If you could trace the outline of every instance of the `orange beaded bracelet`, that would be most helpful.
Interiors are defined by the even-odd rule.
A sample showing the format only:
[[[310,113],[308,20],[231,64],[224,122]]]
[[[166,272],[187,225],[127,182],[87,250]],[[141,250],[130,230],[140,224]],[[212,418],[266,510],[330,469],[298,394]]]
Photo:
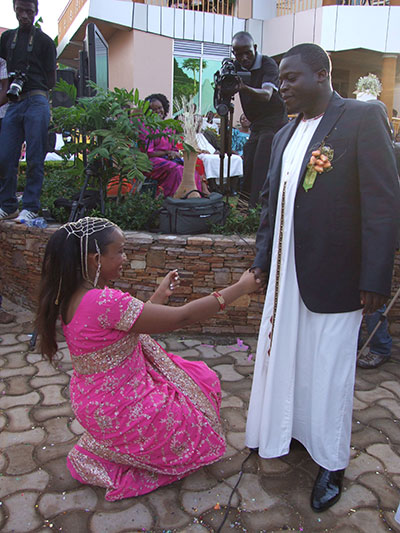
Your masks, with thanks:
[[[223,297],[219,292],[215,291],[211,293],[212,297],[213,295],[217,300],[219,304],[221,312],[222,311],[225,309],[226,305],[225,301]]]

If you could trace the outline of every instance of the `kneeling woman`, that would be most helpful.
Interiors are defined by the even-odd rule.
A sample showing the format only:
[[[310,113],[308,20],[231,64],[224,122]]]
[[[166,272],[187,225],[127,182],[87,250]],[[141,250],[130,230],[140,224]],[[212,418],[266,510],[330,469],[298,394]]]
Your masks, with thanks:
[[[202,362],[191,362],[166,352],[149,334],[172,331],[211,316],[244,294],[257,290],[260,286],[251,272],[245,272],[238,282],[225,289],[179,307],[169,307],[164,305],[179,281],[177,270],[170,272],[147,303],[106,285],[120,276],[125,259],[123,233],[117,226],[105,219],[85,218],[60,227],[49,240],[44,257],[36,327],[40,336],[42,353],[52,360],[57,351],[56,322],[60,314],[74,369],[70,384],[71,402],[76,417],[86,431],[68,455],[68,467],[73,477],[82,483],[97,485],[106,488],[106,499],[112,501],[143,494],[180,479],[203,466],[217,461],[225,452],[225,442],[219,417],[220,399],[220,383],[215,373]]]

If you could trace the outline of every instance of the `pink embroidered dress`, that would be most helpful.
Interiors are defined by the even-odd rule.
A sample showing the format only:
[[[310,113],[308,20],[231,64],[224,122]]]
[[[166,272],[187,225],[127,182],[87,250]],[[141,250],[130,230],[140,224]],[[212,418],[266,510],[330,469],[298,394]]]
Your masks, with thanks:
[[[126,293],[108,288],[91,290],[85,294],[71,322],[62,326],[69,347],[74,368],[70,386],[72,408],[78,420],[86,431],[68,455],[67,463],[72,476],[82,483],[96,485],[106,488],[106,500],[113,501],[144,494],[181,478],[208,464],[216,461],[225,453],[225,442],[219,418],[220,384],[216,374],[202,362],[191,362],[164,351],[149,335],[134,333],[130,330],[143,310],[143,302]]]

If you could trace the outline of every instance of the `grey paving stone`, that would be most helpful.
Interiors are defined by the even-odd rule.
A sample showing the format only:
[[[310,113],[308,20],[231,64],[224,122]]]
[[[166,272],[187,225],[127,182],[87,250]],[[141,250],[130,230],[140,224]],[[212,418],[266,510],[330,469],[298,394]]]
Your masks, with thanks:
[[[29,381],[31,388],[39,388],[45,385],[57,384],[66,385],[69,383],[70,379],[66,374],[60,373],[52,376],[42,377],[34,377]]]
[[[373,472],[368,472],[358,477],[358,483],[367,487],[375,494],[378,499],[380,507],[386,509],[397,509],[400,499],[400,492],[394,483],[383,474],[377,474]]]
[[[36,392],[31,392],[26,394],[15,396],[4,396],[0,397],[0,409],[6,409],[10,407],[14,407],[20,405],[34,405],[39,403],[40,399],[40,395]]]
[[[300,531],[301,523],[301,517],[292,509],[287,505],[282,505],[282,503],[275,505],[263,512],[241,513],[241,520],[244,526],[247,528],[248,532],[273,531],[291,530]]]
[[[201,524],[207,525],[207,530],[213,532],[217,531],[217,528],[219,528],[223,520],[226,510],[224,506],[220,506],[220,509],[213,509],[210,511],[203,514],[201,518]],[[233,507],[229,512],[225,523],[221,530],[221,533],[228,533],[240,531],[244,531],[241,525],[241,517],[239,512]]]
[[[0,498],[3,498],[13,493],[31,490],[43,491],[47,487],[49,479],[49,475],[43,470],[38,469],[28,474],[10,476],[4,475],[1,477],[0,490]]]
[[[378,458],[383,464],[386,470],[391,473],[399,473],[400,456],[393,451],[389,444],[373,444],[367,448],[367,453],[373,456]]]
[[[46,360],[42,360],[34,364],[34,366],[39,370],[35,377],[46,377],[55,375],[59,373],[59,372],[51,363]]]
[[[244,378],[243,377],[243,376],[237,372],[236,371],[233,367],[232,365],[227,365],[222,364],[214,366],[213,365],[213,370],[218,372],[218,373],[220,377],[221,381],[238,381]]]
[[[4,379],[9,378],[15,376],[32,376],[36,373],[36,369],[32,366],[22,366],[24,367],[14,368],[6,367],[8,368],[2,368],[0,371],[0,378]]]
[[[13,347],[20,344],[17,338],[17,335],[15,334],[3,332],[2,331],[1,336],[3,340],[2,346],[0,346],[0,355],[2,355],[2,348],[4,347],[13,345]]]
[[[4,454],[8,462],[7,466],[6,473],[10,475],[18,475],[28,473],[33,471],[38,468],[38,464],[35,462],[33,457],[34,447],[32,444],[24,444],[15,445],[4,450]]]
[[[92,511],[95,509],[97,501],[97,497],[94,491],[90,487],[84,486],[84,487],[64,494],[52,493],[48,492],[41,497],[39,501],[39,510],[43,517],[48,518],[46,519],[53,518],[63,512],[75,510],[88,510]]]
[[[53,418],[43,422],[42,421],[42,425],[45,429],[48,435],[45,445],[52,444],[57,444],[70,441],[76,437],[70,430],[68,426],[70,419],[69,417],[56,417],[58,418]]]
[[[182,504],[184,509],[189,515],[196,516],[201,515],[207,511],[213,509],[215,505],[226,506],[232,491],[230,487],[222,483],[210,489],[203,491],[191,492],[193,491],[182,491]],[[239,500],[238,496],[235,493],[232,499],[232,506],[237,507]]]
[[[30,413],[31,407],[25,406],[18,406],[20,407],[11,408],[7,409],[6,413],[8,418],[7,430],[13,432],[17,432],[26,430],[31,429],[34,427],[30,418]]]
[[[41,467],[50,475],[50,481],[48,487],[48,491],[53,492],[62,492],[69,491],[83,487],[80,483],[72,477],[67,467],[66,459],[65,455],[49,461]],[[104,498],[104,490],[101,497]]]
[[[243,461],[247,458],[248,454],[247,452],[243,452],[237,453],[233,456],[226,459],[222,459],[212,465],[206,467],[207,472],[213,476],[219,481],[224,480],[236,474],[240,471]],[[246,466],[246,472],[253,473],[257,473],[257,462],[254,457],[254,460],[249,460]]]
[[[41,392],[44,398],[43,397],[42,405],[44,406],[57,405],[65,402],[66,400],[62,394],[63,387],[59,385],[50,385],[41,387]]]
[[[163,487],[152,493],[148,496],[148,509],[151,509],[151,515],[157,515],[157,520],[155,526],[164,530],[177,528],[187,525],[192,521],[192,517],[180,509],[180,503],[178,499],[178,491],[175,489],[167,487]]]
[[[131,529],[142,531],[150,530],[153,524],[153,519],[149,510],[149,509],[142,504],[136,504],[126,510],[106,513],[94,513],[90,520],[90,531],[93,533],[103,533],[107,530],[107,533],[117,533],[121,531],[125,531]]]
[[[352,434],[351,443],[354,446],[359,449],[364,449],[373,444],[374,443],[387,443],[387,439],[385,435],[381,433],[377,430],[373,428],[363,426],[362,431]]]
[[[27,491],[10,496],[4,500],[4,505],[6,506],[9,516],[2,528],[2,533],[21,533],[21,524],[24,524],[22,532],[30,532],[42,525],[43,521],[36,512],[35,507],[36,502],[39,496],[39,493]]]
[[[61,405],[49,406],[37,406],[32,409],[32,418],[38,422],[42,422],[49,419],[56,417],[60,417],[67,416],[71,418],[73,415],[72,409],[70,403],[65,402]]]
[[[369,472],[384,472],[384,467],[380,460],[367,453],[361,452],[357,457],[352,460],[347,468],[346,467],[345,477],[349,479],[354,481],[362,474]]]
[[[271,475],[285,473],[289,472],[289,470],[292,470],[292,466],[288,463],[279,458],[267,459],[263,459],[260,457],[258,457],[258,463],[260,468],[260,472],[267,475]]]
[[[7,418],[5,414],[0,414],[0,431],[2,431],[6,425],[7,423]]]
[[[55,524],[54,525],[54,529],[50,530],[47,527],[45,533],[49,533],[49,531],[61,531],[65,533],[87,533],[90,531],[89,526],[89,521],[91,513],[84,511],[75,510],[70,512],[63,512],[57,516],[52,519],[51,523]]]
[[[339,525],[347,525],[354,526],[358,527],[361,532],[372,533],[385,533],[389,530],[387,528],[379,516],[375,509],[360,509],[352,513],[343,520],[339,521]]]
[[[7,389],[7,395],[14,395],[18,396],[22,395],[29,394],[32,389],[29,384],[30,376],[16,375],[18,376],[11,377],[5,380],[6,385]]]
[[[244,414],[243,409],[231,408],[223,408],[220,410],[221,418],[225,428],[229,428],[233,431],[237,431],[244,432],[246,425],[246,420]]]
[[[218,481],[204,469],[201,469],[196,472],[186,477],[182,482],[182,488],[185,490],[191,490],[193,491],[210,489],[218,484]]]
[[[21,344],[16,347],[13,347],[12,353],[6,356],[7,360],[7,368],[10,369],[23,368],[26,364],[26,346]]]
[[[400,424],[394,420],[386,418],[381,419],[376,419],[371,421],[370,425],[378,430],[383,432],[384,435],[388,438],[390,443],[395,444],[400,444]]]
[[[396,399],[381,399],[383,400],[378,400],[378,405],[381,406],[385,407],[389,410],[391,415],[398,419],[400,418],[400,404],[398,400]]]
[[[80,435],[84,433],[85,431],[84,429],[78,421],[77,419],[73,419],[69,426],[74,435]]]
[[[391,411],[383,406],[379,405],[374,405],[367,408],[368,409],[359,410],[354,413],[353,418],[357,420],[366,425],[371,421],[378,418],[393,418]]]
[[[42,443],[45,437],[45,433],[43,429],[38,427],[34,427],[36,428],[25,431],[19,432],[13,432],[5,431],[1,432],[0,437],[0,447],[6,450],[10,447],[20,444],[37,444]]]
[[[385,388],[381,387],[377,387],[371,390],[363,391],[359,390],[355,391],[355,396],[361,401],[369,404],[374,403],[378,400],[380,400],[383,398],[394,398],[395,396],[391,391]]]
[[[75,441],[73,442],[68,442],[68,443],[51,446],[43,445],[45,446],[38,446],[35,451],[35,456],[39,464],[46,466],[48,462],[60,457],[62,457],[65,459],[70,450],[74,447]]]
[[[182,529],[178,529],[175,533],[209,533],[209,529],[199,524],[191,524],[186,526]]]

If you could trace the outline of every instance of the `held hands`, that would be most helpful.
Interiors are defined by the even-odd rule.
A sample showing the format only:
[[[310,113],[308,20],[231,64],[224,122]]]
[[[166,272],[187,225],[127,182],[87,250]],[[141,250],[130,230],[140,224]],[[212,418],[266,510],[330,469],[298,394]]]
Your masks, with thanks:
[[[180,158],[180,156],[179,152],[174,151],[170,150],[172,151],[168,151],[167,154],[168,158],[171,160],[178,158]]]
[[[363,308],[363,315],[372,314],[385,304],[388,298],[384,296],[377,293],[366,291],[360,291],[360,299],[361,303],[364,307]]]
[[[180,280],[177,268],[167,274],[161,282],[159,286],[151,298],[151,302],[155,304],[165,304],[173,293],[176,288],[180,286]]]
[[[260,278],[256,278],[255,273],[247,269],[242,275],[238,282],[243,290],[244,294],[248,294],[254,292],[258,292],[262,286],[262,282]]]
[[[250,272],[252,272],[257,280],[259,280],[261,289],[265,289],[267,282],[267,273],[262,271],[259,267],[255,267],[250,269]]]

